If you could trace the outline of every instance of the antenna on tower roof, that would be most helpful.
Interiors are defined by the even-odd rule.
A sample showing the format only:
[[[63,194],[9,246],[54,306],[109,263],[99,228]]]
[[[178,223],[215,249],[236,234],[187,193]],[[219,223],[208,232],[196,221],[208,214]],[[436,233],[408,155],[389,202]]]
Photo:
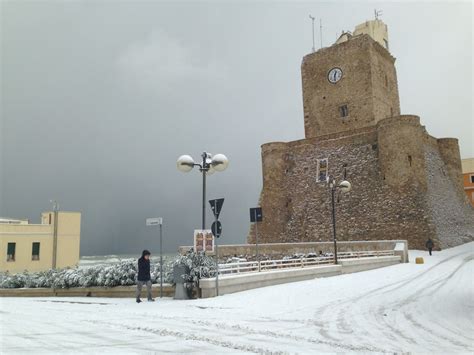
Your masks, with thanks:
[[[383,12],[384,11],[380,10],[374,9],[374,11],[375,19],[378,20],[381,15],[382,17]]]
[[[313,17],[310,13],[309,18],[311,19],[312,23],[312,51],[314,54],[315,50],[315,46],[314,31],[314,23],[315,17]]]
[[[323,44],[322,29],[322,20],[320,17],[320,44],[321,48],[323,48]]]

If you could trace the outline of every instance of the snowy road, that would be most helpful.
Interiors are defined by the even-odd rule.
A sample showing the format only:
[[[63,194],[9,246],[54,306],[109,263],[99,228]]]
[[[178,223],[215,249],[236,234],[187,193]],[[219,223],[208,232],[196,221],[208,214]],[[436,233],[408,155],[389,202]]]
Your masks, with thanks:
[[[77,298],[0,298],[0,343],[2,353],[22,353],[43,351],[48,353],[77,352],[92,352],[131,353],[135,352],[180,353],[265,353],[369,352],[454,353],[472,353],[474,349],[474,285],[473,280],[474,242],[463,246],[447,250],[430,257],[425,252],[410,252],[411,263],[354,274],[269,287],[211,299],[182,301],[167,299],[151,303],[136,304],[129,299]],[[414,258],[419,255],[425,256],[425,265],[414,265]]]

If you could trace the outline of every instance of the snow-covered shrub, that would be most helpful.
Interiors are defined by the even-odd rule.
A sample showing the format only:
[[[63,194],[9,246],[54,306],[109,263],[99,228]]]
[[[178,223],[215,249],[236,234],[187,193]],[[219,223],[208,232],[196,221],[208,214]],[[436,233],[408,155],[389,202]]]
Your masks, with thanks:
[[[189,274],[180,275],[185,281],[188,287],[193,287],[197,286],[199,279],[204,278],[214,277],[216,274],[216,267],[214,259],[206,255],[202,252],[192,252],[192,251],[182,256],[178,256],[173,263],[173,267],[181,265],[185,267],[189,270]],[[176,283],[176,280],[173,280],[173,283]]]
[[[0,272],[0,288],[36,288],[40,287],[53,288],[62,288],[81,287],[104,286],[108,287],[132,285],[136,284],[137,266],[137,260],[133,259],[128,259],[117,263],[105,266],[96,266],[88,268],[51,270],[38,272],[28,272],[13,274],[6,272]],[[172,268],[175,261],[173,260],[164,261],[163,274],[163,283],[172,283]],[[160,266],[158,262],[151,265],[151,279],[152,283],[160,283]]]

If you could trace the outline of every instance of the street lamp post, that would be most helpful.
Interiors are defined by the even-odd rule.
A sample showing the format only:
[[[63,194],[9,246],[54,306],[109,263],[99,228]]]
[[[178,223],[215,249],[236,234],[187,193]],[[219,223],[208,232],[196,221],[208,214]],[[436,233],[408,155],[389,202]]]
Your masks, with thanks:
[[[220,172],[225,170],[228,166],[229,162],[226,156],[222,154],[217,154],[213,156],[207,152],[203,152],[201,156],[202,158],[202,163],[195,163],[192,157],[188,155],[183,155],[178,158],[177,163],[177,167],[179,171],[184,172],[190,172],[193,168],[197,166],[202,174],[202,230],[206,229],[205,207],[206,205],[206,176],[213,174],[216,171]]]
[[[226,156],[222,154],[217,154],[213,156],[207,152],[203,152],[201,156],[202,158],[202,163],[195,163],[192,157],[188,155],[183,155],[178,158],[177,165],[178,170],[182,172],[190,172],[197,165],[202,175],[202,230],[206,229],[205,207],[206,203],[206,176],[212,174],[216,171],[220,172],[225,170],[228,166],[229,162]],[[216,254],[216,295],[219,296],[218,285],[218,275],[219,271],[218,264],[218,255],[217,238],[215,238]],[[216,221],[216,229],[217,227],[217,216],[215,213]]]
[[[334,253],[334,263],[338,265],[337,252],[336,222],[335,199],[336,192],[339,188],[339,192],[344,193],[351,191],[351,183],[345,180],[337,184],[335,179],[331,178],[330,177],[330,181],[329,185],[331,194],[332,210],[332,219],[333,231]]]

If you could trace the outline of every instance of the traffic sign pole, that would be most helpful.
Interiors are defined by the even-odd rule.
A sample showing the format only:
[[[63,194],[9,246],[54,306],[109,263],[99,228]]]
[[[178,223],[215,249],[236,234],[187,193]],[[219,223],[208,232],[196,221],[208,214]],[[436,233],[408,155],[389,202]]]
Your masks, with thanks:
[[[162,234],[162,229],[163,219],[162,217],[158,217],[156,218],[147,218],[146,221],[146,225],[149,226],[155,226],[155,225],[159,226],[160,247],[160,298],[164,297],[163,296],[163,261]]]
[[[216,296],[219,296],[219,262],[218,243],[218,239],[216,235],[214,235],[215,246],[216,250]],[[218,223],[218,213],[215,213],[215,217],[216,231],[218,230],[217,221]]]
[[[163,296],[163,255],[162,236],[162,224],[159,225],[160,237],[160,298],[164,297]]]
[[[255,216],[255,226],[256,244],[256,255],[258,267],[258,272],[262,271],[261,270],[261,266],[259,254],[258,241],[258,230],[257,213],[257,209],[254,210]]]
[[[258,267],[258,272],[262,271],[261,270],[261,265],[259,251],[258,230],[258,222],[261,222],[263,219],[262,207],[257,207],[255,208],[250,208],[250,222],[256,223],[255,224],[255,234],[256,254],[256,259]]]
[[[219,199],[209,200],[210,205],[215,217],[215,220],[211,229],[213,233],[216,257],[216,296],[219,296],[219,264],[218,241],[218,237],[220,236],[222,228],[218,220],[224,201],[224,197]]]

